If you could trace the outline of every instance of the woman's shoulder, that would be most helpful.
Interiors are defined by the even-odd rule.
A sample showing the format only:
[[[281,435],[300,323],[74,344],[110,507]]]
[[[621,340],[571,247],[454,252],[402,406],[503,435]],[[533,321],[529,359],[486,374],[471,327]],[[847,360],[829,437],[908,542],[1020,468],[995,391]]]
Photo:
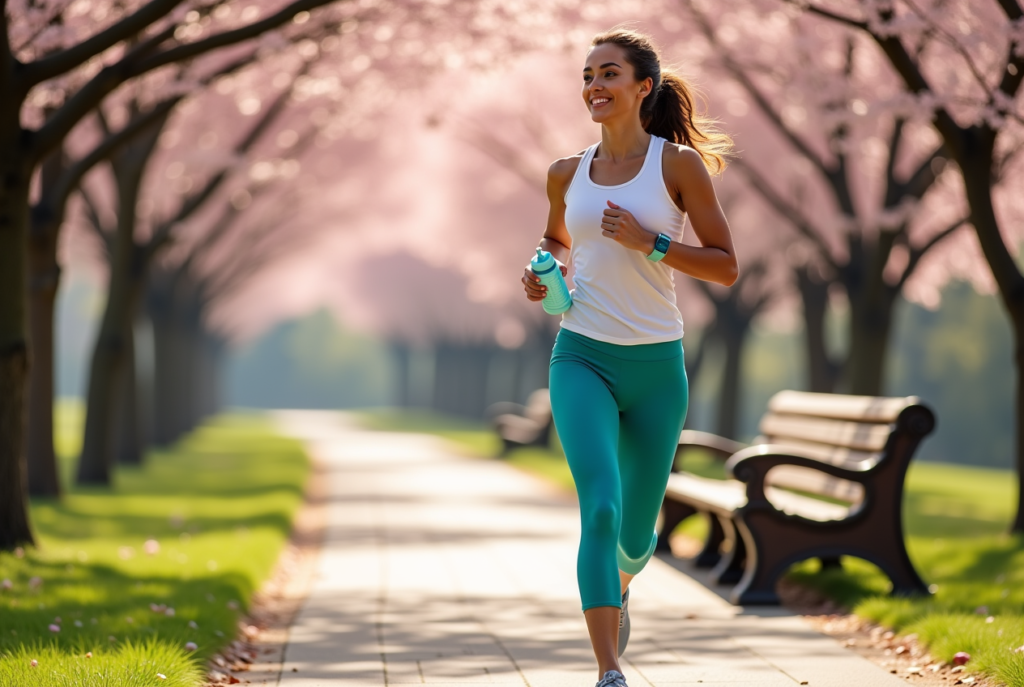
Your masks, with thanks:
[[[576,154],[558,159],[551,163],[548,169],[547,183],[549,191],[558,193],[560,196],[564,194],[571,182],[582,160],[588,149],[584,149]]]
[[[687,145],[665,141],[663,149],[663,168],[666,174],[666,179],[670,181],[681,182],[694,177],[703,178],[709,175],[703,158],[698,151]]]
[[[693,148],[684,144],[679,144],[665,140],[663,146],[663,159],[667,162],[684,168],[690,166],[696,165],[703,166],[703,161],[699,152]]]

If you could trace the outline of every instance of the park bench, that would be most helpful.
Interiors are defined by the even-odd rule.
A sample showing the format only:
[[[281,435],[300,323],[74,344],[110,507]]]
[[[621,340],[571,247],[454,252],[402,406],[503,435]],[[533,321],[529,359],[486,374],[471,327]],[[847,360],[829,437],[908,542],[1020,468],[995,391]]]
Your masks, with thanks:
[[[919,443],[935,426],[934,414],[915,397],[889,398],[783,391],[772,397],[760,422],[760,435],[751,447],[707,433],[683,430],[678,450],[699,447],[724,460],[728,480],[706,478],[674,469],[670,477],[664,502],[659,548],[668,549],[668,536],[683,519],[698,512],[706,514],[710,527],[703,549],[694,559],[695,566],[712,568],[711,579],[720,584],[735,584],[729,599],[739,605],[778,604],[775,583],[792,563],[819,557],[824,567],[839,566],[842,554],[861,558],[876,564],[891,580],[894,595],[928,594],[928,590],[911,563],[905,548],[901,504],[906,470]]]
[[[491,422],[502,441],[501,455],[505,455],[514,448],[524,446],[549,446],[553,421],[548,388],[536,390],[530,394],[525,405],[507,402],[497,403],[491,406],[488,410]]]

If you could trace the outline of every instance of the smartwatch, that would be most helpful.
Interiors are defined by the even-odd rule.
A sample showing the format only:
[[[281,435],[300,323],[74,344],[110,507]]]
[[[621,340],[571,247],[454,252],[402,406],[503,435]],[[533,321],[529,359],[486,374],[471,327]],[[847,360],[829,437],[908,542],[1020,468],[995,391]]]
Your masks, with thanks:
[[[654,249],[650,254],[646,256],[649,261],[656,262],[662,260],[665,256],[671,244],[671,238],[664,233],[660,233],[656,239]]]

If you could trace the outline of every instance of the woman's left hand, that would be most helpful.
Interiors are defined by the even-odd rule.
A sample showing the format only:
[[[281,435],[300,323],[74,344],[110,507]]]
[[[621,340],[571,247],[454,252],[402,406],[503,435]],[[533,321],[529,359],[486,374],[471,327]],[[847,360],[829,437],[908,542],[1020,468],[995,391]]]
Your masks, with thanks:
[[[657,235],[644,229],[630,212],[610,201],[607,201],[608,208],[604,210],[602,224],[603,235],[614,240],[626,248],[639,251],[648,256],[654,249]]]

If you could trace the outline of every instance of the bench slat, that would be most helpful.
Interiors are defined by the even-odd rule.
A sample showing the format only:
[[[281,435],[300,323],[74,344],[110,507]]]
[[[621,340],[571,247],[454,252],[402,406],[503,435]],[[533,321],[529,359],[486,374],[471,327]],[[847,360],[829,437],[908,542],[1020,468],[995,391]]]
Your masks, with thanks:
[[[917,396],[901,397],[884,397],[856,396],[803,392],[787,390],[775,394],[768,403],[769,411],[777,413],[806,415],[843,420],[889,423],[894,422],[902,410],[911,405],[915,405],[920,402]]]
[[[729,514],[746,504],[745,485],[737,480],[717,480],[699,477],[684,473],[673,473],[669,479],[666,495],[673,500],[686,502],[715,512]],[[844,519],[848,515],[850,508],[826,502],[773,487],[768,487],[765,492],[768,499],[775,507],[784,512],[817,521],[824,522]]]
[[[790,439],[871,452],[882,451],[893,428],[887,424],[873,424],[795,415],[786,415],[770,412],[763,417],[760,424],[760,431],[769,439],[770,443],[788,443]]]
[[[803,452],[812,454],[823,462],[838,466],[854,469],[872,467],[880,461],[883,454],[877,451],[864,451],[841,446],[833,446],[787,437],[783,439],[771,440],[764,436],[758,443],[770,443],[793,447]]]
[[[796,466],[784,466],[772,468],[766,476],[766,483],[779,487],[817,494],[844,501],[850,504],[858,504],[864,499],[864,489],[862,485],[856,482],[840,479],[812,469]]]

